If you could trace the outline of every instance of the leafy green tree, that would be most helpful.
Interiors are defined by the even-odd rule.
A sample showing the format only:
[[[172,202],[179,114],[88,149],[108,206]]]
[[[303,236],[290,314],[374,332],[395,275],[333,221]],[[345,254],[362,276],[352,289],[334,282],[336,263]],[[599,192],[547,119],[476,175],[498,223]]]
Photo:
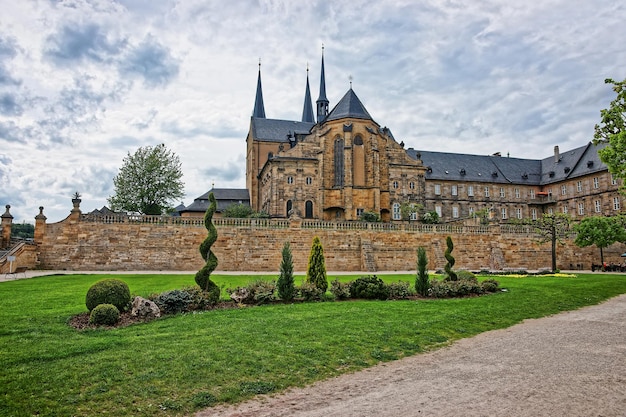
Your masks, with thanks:
[[[401,219],[410,222],[413,218],[417,219],[419,212],[423,209],[423,205],[417,203],[413,203],[406,201],[401,203],[400,209]]]
[[[574,230],[577,234],[576,238],[574,242],[577,246],[584,247],[595,245],[600,249],[600,253],[601,263],[604,263],[603,249],[616,242],[626,242],[626,230],[623,224],[623,219],[617,216],[613,217],[594,216],[582,219],[579,223],[574,226]]]
[[[245,218],[250,217],[253,213],[252,208],[248,205],[241,203],[236,204],[232,204],[222,211],[222,216],[230,218]]]
[[[613,84],[613,89],[618,96],[610,103],[609,109],[601,110],[601,123],[595,125],[594,140],[595,143],[607,143],[607,146],[598,152],[601,160],[608,166],[610,172],[616,177],[626,179],[626,80],[619,82],[612,79],[606,79],[604,83]],[[625,190],[626,185],[622,184],[621,189]]]
[[[146,214],[161,214],[172,209],[174,203],[184,196],[184,185],[181,179],[182,177],[181,163],[177,155],[167,149],[163,143],[154,147],[149,146],[141,147],[133,154],[128,153],[119,172],[113,179],[115,190],[114,195],[108,198],[111,209]]]
[[[280,275],[277,284],[278,293],[280,298],[285,301],[291,301],[295,297],[296,291],[293,273],[293,260],[289,242],[285,242],[282,251],[282,259],[280,267]]]
[[[440,218],[437,212],[435,211],[429,211],[422,216],[422,222],[426,224],[438,224],[440,220]]]
[[[417,278],[415,284],[415,288],[417,293],[423,296],[427,296],[430,285],[428,272],[427,267],[428,261],[425,249],[422,247],[417,248]]]
[[[326,274],[325,260],[324,255],[323,247],[319,238],[315,235],[312,245],[309,258],[307,271],[306,282],[312,284],[317,288],[324,293],[327,291],[328,285]]]
[[[199,250],[202,257],[206,263],[195,275],[195,281],[202,290],[210,294],[211,302],[216,303],[219,299],[220,289],[210,278],[211,273],[215,270],[218,264],[218,260],[215,254],[211,251],[211,247],[216,241],[218,236],[216,227],[212,224],[212,218],[217,206],[215,197],[211,191],[208,197],[210,203],[204,217],[204,223],[209,235],[200,245]]]
[[[564,244],[564,239],[568,237],[571,233],[570,225],[571,221],[571,217],[567,214],[561,213],[544,213],[540,218],[533,222],[536,233],[540,236],[539,241],[540,243],[551,242],[551,249],[552,271],[557,271],[556,252],[557,243]]]
[[[11,234],[12,238],[28,239],[32,239],[34,236],[34,225],[29,223],[15,223],[11,225]]]
[[[373,211],[365,211],[360,215],[360,220],[366,222],[379,222],[380,220],[380,215],[377,213]]]
[[[455,263],[455,259],[451,254],[454,248],[452,239],[449,235],[446,239],[447,248],[444,254],[445,258],[446,258],[447,262],[444,269],[447,275],[448,280],[453,281],[457,281],[458,279],[457,275],[452,269]]]

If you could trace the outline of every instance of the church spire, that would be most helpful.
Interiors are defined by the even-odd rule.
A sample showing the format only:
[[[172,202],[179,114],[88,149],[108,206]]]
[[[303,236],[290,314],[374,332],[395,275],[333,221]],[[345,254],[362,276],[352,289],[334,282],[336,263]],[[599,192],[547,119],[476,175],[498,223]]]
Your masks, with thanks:
[[[261,81],[261,63],[259,58],[259,67],[257,87],[256,94],[255,103],[253,112],[252,117],[257,118],[265,118],[265,112],[264,107],[262,90]]]
[[[306,88],[305,93],[304,106],[302,116],[302,122],[315,123],[315,117],[313,111],[312,103],[311,99],[309,83],[309,69],[307,63],[307,69]]]
[[[325,119],[328,114],[329,102],[326,96],[325,80],[324,57],[324,48],[322,45],[321,77],[320,75],[320,91],[318,100],[316,101],[317,107],[317,120],[319,124]]]

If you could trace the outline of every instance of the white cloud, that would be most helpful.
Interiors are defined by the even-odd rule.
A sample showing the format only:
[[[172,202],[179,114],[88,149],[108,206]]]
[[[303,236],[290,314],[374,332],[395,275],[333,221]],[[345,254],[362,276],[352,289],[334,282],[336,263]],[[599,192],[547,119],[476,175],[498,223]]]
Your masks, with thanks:
[[[626,51],[622,45],[626,32],[622,20],[626,5],[609,0],[595,2],[548,0],[537,3],[494,0],[474,3],[457,0],[416,2],[406,0],[331,2],[324,1],[262,0],[255,2],[158,1],[138,0],[72,0],[60,2],[6,2],[0,20],[0,205],[11,204],[15,219],[31,221],[42,204],[50,221],[62,220],[69,212],[72,192],[82,192],[85,212],[103,206],[111,192],[111,181],[126,154],[142,146],[164,143],[180,156],[183,166],[187,203],[210,188],[212,182],[221,187],[245,187],[245,138],[254,101],[258,60],[260,56],[267,118],[300,119],[308,61],[313,101],[318,95],[321,43],[325,45],[327,94],[332,106],[346,93],[352,75],[353,88],[377,123],[390,127],[396,138],[417,149],[488,154],[498,151],[515,157],[543,158],[558,144],[563,149],[580,146],[590,140],[600,112],[614,98],[610,87],[603,84],[605,78],[623,79]]]

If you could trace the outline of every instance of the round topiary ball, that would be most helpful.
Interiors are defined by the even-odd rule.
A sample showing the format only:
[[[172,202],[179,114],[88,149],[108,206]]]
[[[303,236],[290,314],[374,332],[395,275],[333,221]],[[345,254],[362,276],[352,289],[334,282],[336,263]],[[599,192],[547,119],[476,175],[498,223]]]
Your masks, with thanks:
[[[118,309],[115,305],[109,304],[101,304],[92,309],[89,320],[89,324],[100,325],[112,325],[116,324],[119,319],[120,313]]]
[[[120,311],[126,311],[130,305],[131,299],[130,291],[128,285],[123,281],[116,279],[106,279],[97,282],[90,287],[86,296],[86,306],[90,312],[97,306],[101,304],[112,304]]]

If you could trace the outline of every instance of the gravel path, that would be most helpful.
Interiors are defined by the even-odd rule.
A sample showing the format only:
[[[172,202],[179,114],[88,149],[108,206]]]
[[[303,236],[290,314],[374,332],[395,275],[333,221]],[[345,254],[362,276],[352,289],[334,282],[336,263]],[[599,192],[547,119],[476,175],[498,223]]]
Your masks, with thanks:
[[[506,329],[488,332],[456,342],[450,347],[384,364],[359,372],[342,376],[274,396],[262,396],[236,406],[210,408],[197,413],[196,417],[240,417],[287,416],[291,417],[336,416],[534,416],[626,416],[626,294],[599,305],[536,320],[530,320]]]

